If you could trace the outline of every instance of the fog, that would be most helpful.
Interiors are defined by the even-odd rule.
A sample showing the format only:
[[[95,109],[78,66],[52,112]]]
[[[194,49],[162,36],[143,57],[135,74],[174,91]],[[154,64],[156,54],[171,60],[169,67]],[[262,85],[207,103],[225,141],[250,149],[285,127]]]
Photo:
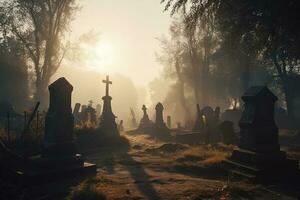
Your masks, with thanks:
[[[72,101],[72,105],[74,108],[75,103],[80,103],[83,105],[87,105],[91,99],[94,107],[98,104],[104,105],[101,98],[105,95],[105,84],[101,81],[105,79],[107,74],[103,74],[96,72],[87,70],[83,68],[74,67],[70,66],[63,66],[58,71],[53,77],[51,82],[55,81],[58,77],[65,77],[73,86]],[[114,113],[117,117],[117,121],[122,120],[126,123],[130,118],[130,108],[133,108],[138,118],[140,117],[142,112],[141,109],[142,105],[150,102],[147,98],[147,93],[146,88],[136,86],[131,79],[121,74],[114,73],[109,75],[113,85],[110,85],[110,96],[112,96],[112,108]]]

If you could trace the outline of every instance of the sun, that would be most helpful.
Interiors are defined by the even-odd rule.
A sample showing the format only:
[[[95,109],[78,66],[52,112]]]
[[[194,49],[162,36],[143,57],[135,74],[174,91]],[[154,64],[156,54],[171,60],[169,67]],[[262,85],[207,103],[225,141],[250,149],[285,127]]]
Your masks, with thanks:
[[[87,63],[88,68],[93,71],[104,73],[112,72],[113,71],[113,67],[115,63],[116,58],[115,57],[115,50],[113,45],[110,41],[106,40],[108,41],[99,41],[94,44],[95,45],[90,46],[88,50],[89,54],[88,58]]]

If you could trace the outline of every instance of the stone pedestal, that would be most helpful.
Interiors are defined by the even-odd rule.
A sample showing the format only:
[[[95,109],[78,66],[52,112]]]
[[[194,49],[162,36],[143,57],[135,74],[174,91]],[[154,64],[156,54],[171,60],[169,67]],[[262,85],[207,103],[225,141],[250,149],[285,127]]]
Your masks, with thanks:
[[[274,121],[274,105],[277,99],[277,97],[266,87],[251,87],[244,95],[242,99],[245,103],[245,108],[242,114],[239,125],[241,130],[240,133],[240,141],[239,148],[233,152],[231,157],[223,163],[229,170],[231,172],[236,175],[240,175],[248,178],[260,181],[272,181],[276,180],[289,179],[298,175],[298,161],[287,159],[285,152],[280,151],[280,146],[278,140],[278,129]]]
[[[140,123],[137,130],[143,132],[147,132],[152,130],[154,126],[153,122],[149,119],[149,117],[147,113],[147,109],[145,105],[144,104],[142,108],[143,112],[143,116],[141,120],[140,119]]]
[[[113,136],[119,135],[119,133],[116,122],[115,121],[116,116],[114,115],[112,111],[111,104],[112,97],[109,96],[105,96],[101,99],[103,99],[103,108],[102,115],[100,121],[100,128],[105,134]]]

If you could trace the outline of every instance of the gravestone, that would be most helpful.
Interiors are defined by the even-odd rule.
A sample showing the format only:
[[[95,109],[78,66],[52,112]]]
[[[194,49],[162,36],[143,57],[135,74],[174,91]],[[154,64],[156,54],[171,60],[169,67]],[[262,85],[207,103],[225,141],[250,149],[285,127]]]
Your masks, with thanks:
[[[201,112],[199,104],[197,104],[197,111],[195,123],[193,129],[194,132],[201,132],[203,131],[205,126],[203,117],[203,113]]]
[[[12,165],[10,169],[12,174],[17,174],[12,177],[15,181],[28,184],[33,183],[46,182],[62,178],[69,177],[76,175],[81,175],[87,173],[96,173],[96,166],[97,165],[85,162],[83,157],[77,153],[73,134],[74,120],[71,107],[71,95],[73,88],[71,84],[64,78],[60,78],[49,86],[50,98],[49,107],[45,121],[45,133],[42,150],[42,155],[28,158],[25,162],[21,163],[17,166]]]
[[[146,129],[144,128],[148,129],[149,127],[153,127],[153,123],[149,118],[148,114],[147,113],[147,108],[144,104],[142,107],[143,115],[142,119],[140,121],[139,128],[137,129],[142,130]]]
[[[50,98],[50,103],[47,115],[45,121],[45,133],[43,145],[43,156],[47,157],[51,156],[55,157],[59,155],[76,155],[76,150],[73,135],[74,118],[73,117],[71,107],[71,95],[73,90],[73,86],[64,78],[60,78],[49,86]]]
[[[162,104],[160,103],[158,103],[155,108],[156,112],[156,116],[155,125],[160,128],[162,128],[166,127],[166,126],[163,119],[163,112],[164,108]]]
[[[153,130],[151,134],[156,137],[161,138],[165,138],[170,136],[170,130],[166,125],[163,119],[163,112],[164,108],[162,104],[160,103],[158,103],[155,108],[156,112],[155,125]]]
[[[261,181],[277,179],[288,179],[295,176],[298,172],[298,161],[287,159],[286,153],[280,150],[280,146],[278,140],[278,129],[274,120],[274,105],[278,98],[266,87],[261,87],[252,87],[247,91],[245,93],[242,98],[245,104],[243,113],[239,123],[240,129],[240,140],[239,149],[235,150],[229,160],[225,160],[225,164],[233,174],[243,176],[252,179]]]
[[[153,133],[153,131],[155,127],[154,123],[150,120],[147,112],[147,108],[144,104],[142,107],[143,115],[143,117],[141,119],[137,129],[136,129],[129,131],[128,132],[128,133],[141,134],[149,134]],[[135,116],[133,110],[131,109],[132,116]],[[134,123],[134,121],[131,122]]]
[[[239,121],[241,117],[242,113],[242,111],[240,109],[236,108],[232,109],[228,109],[223,112],[220,118],[221,123],[223,121],[232,121],[234,124],[234,129],[237,131],[239,131]]]
[[[106,135],[111,136],[115,136],[119,135],[119,133],[116,122],[115,121],[116,116],[113,114],[111,104],[112,97],[110,96],[109,95],[109,85],[113,83],[109,80],[109,76],[106,76],[106,80],[101,81],[106,84],[105,96],[102,97],[103,103],[103,108],[101,117],[100,122],[100,128]]]
[[[205,127],[204,129],[205,135],[205,139],[204,139],[206,144],[217,144],[220,140],[220,133],[218,127],[218,110],[217,108],[215,112],[210,106],[206,106],[201,110],[201,114],[202,112]]]
[[[233,122],[229,121],[225,121],[223,122],[219,125],[219,129],[220,129],[222,136],[224,145],[225,144],[237,144],[238,140],[237,135],[234,131],[234,126]]]

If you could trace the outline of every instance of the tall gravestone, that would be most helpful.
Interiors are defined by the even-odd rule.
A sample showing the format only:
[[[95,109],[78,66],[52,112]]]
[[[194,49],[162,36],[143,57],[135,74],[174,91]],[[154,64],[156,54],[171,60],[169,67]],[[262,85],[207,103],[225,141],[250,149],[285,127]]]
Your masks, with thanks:
[[[252,87],[247,91],[245,93],[242,98],[245,104],[243,113],[239,123],[240,129],[240,140],[239,149],[235,150],[229,160],[224,162],[230,171],[237,175],[241,175],[248,178],[252,178],[258,180],[267,180],[287,178],[293,176],[298,173],[298,162],[293,160],[287,159],[286,153],[280,150],[280,146],[278,140],[278,129],[274,121],[274,105],[278,98],[266,87],[261,87]]]
[[[109,76],[107,76],[105,81],[104,79],[103,82],[106,86],[106,91],[105,96],[102,97],[103,103],[103,108],[101,117],[100,122],[100,128],[104,133],[108,135],[113,136],[119,135],[119,133],[116,122],[115,121],[116,116],[113,114],[111,104],[112,97],[110,96],[109,95],[109,85],[113,83],[109,80]]]
[[[158,103],[155,108],[156,112],[155,125],[152,135],[159,137],[162,137],[169,136],[170,131],[168,127],[166,125],[163,118],[163,112],[164,108],[162,104],[160,103]]]
[[[77,152],[73,134],[74,120],[71,107],[71,96],[73,88],[71,84],[64,78],[60,78],[49,86],[50,98],[49,107],[45,121],[45,134],[43,143],[42,156],[30,158],[29,162],[34,166],[36,166],[34,174],[25,170],[23,173],[25,177],[39,182],[41,178],[45,180],[62,177],[72,174],[76,175],[81,173],[92,172],[96,172],[96,165],[84,161],[83,157],[79,154]]]
[[[158,103],[155,108],[156,112],[156,116],[155,125],[158,127],[165,127],[165,124],[163,118],[163,112],[164,108],[162,104],[160,103]]]
[[[64,78],[60,78],[49,86],[50,98],[50,103],[48,111],[45,122],[45,136],[43,146],[43,156],[47,157],[51,156],[76,155],[76,150],[73,135],[74,119],[71,108],[71,96],[73,89],[72,85]]]
[[[194,124],[193,131],[198,132],[199,132],[203,131],[205,126],[204,124],[203,117],[203,113],[201,112],[199,104],[197,104],[197,110],[196,119]]]

